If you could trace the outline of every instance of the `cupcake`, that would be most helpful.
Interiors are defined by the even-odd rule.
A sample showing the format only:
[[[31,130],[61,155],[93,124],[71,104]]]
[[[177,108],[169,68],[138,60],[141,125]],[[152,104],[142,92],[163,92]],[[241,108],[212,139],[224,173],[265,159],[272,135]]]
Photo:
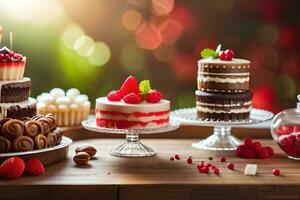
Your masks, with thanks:
[[[26,57],[25,57],[22,55],[14,52],[6,47],[4,47],[0,49],[0,79],[1,81],[14,80],[18,80],[22,79],[24,74],[26,62]]]
[[[37,111],[38,115],[43,115],[51,113],[55,116],[58,126],[71,126],[80,125],[82,121],[88,118],[90,110],[91,104],[89,100],[87,95],[81,94],[79,90],[75,88],[69,89],[65,94],[65,91],[59,88],[54,88],[48,93],[43,93],[37,97]]]

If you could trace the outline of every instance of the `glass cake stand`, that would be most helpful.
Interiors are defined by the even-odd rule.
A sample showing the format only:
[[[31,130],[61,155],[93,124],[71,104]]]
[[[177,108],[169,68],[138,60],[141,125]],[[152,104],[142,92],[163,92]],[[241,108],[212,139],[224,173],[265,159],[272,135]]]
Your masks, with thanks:
[[[139,139],[139,135],[144,134],[152,134],[168,132],[178,129],[180,125],[180,121],[171,120],[168,126],[163,128],[151,129],[141,129],[131,130],[121,129],[109,128],[97,127],[95,117],[93,117],[89,119],[82,122],[83,127],[88,130],[96,132],[116,134],[124,134],[126,135],[126,139],[124,143],[110,150],[109,153],[114,156],[127,157],[141,157],[152,156],[156,154],[154,150],[147,146],[142,143]]]
[[[201,119],[197,119],[197,112],[196,108],[182,108],[184,109],[179,109],[171,112],[171,117],[176,120],[180,121],[181,125],[190,125],[203,126],[214,127],[213,132],[208,138],[192,144],[192,146],[199,149],[212,150],[222,150],[220,151],[229,150],[236,150],[237,146],[241,144],[241,141],[232,135],[231,134],[231,127],[253,127],[254,124],[259,124],[271,120],[273,116],[273,113],[265,110],[257,109],[253,109],[251,110],[249,119],[238,121],[218,121]]]

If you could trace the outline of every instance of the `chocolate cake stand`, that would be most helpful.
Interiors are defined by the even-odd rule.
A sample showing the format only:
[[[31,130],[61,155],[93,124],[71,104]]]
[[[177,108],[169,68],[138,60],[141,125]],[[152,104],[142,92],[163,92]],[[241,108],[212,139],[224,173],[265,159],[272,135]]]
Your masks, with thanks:
[[[221,121],[205,120],[197,119],[197,112],[196,108],[185,108],[183,109],[179,109],[171,112],[171,117],[175,120],[180,121],[181,125],[188,125],[205,126],[214,127],[212,135],[205,139],[198,142],[192,144],[192,146],[199,149],[210,150],[218,150],[222,151],[227,150],[236,150],[237,146],[241,144],[241,141],[232,135],[231,134],[231,127],[254,127],[254,125],[258,125],[264,122],[270,121],[273,117],[273,113],[265,110],[257,109],[252,109],[250,113],[250,118],[246,120],[238,121]]]
[[[122,144],[110,150],[109,153],[114,156],[127,157],[141,157],[152,156],[156,154],[156,152],[149,147],[143,144],[139,139],[139,135],[144,134],[152,134],[168,132],[175,130],[179,128],[180,124],[178,121],[170,120],[170,122],[168,126],[163,128],[151,129],[143,129],[129,130],[123,129],[105,128],[99,127],[96,125],[96,121],[94,117],[89,119],[82,122],[83,127],[88,130],[96,132],[116,134],[125,134],[126,136],[126,141]]]

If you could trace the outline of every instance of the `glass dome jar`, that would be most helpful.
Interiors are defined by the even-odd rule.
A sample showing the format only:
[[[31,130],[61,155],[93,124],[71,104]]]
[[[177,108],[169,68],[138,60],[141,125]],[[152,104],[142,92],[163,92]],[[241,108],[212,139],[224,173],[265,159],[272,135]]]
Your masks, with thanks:
[[[297,96],[298,99],[297,108],[288,109],[281,112],[276,115],[273,119],[271,125],[271,132],[272,136],[275,141],[279,146],[287,155],[290,159],[300,160],[300,95]]]

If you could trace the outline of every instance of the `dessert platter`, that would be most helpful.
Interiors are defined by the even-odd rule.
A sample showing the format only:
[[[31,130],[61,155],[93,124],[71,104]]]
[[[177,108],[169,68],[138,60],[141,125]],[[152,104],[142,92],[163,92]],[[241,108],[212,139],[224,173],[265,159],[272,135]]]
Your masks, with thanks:
[[[210,150],[234,150],[241,144],[240,140],[231,135],[231,127],[246,127],[272,120],[273,114],[271,112],[264,110],[252,108],[252,93],[249,86],[250,74],[250,60],[234,58],[234,52],[231,50],[221,51],[221,44],[215,50],[209,49],[204,49],[201,53],[202,59],[198,61],[198,71],[196,97],[196,107],[180,109],[171,112],[171,116],[175,119],[180,121],[183,124],[215,127],[214,128],[213,134],[206,139],[191,145],[196,148]]]
[[[60,128],[58,128],[55,117],[51,114],[40,115],[36,115],[36,99],[30,98],[31,78],[23,77],[26,64],[26,57],[18,53],[13,52],[11,43],[10,48],[4,47],[0,49],[0,162],[10,157],[17,156],[24,158],[29,158],[33,157],[38,158],[46,165],[59,161],[67,157],[68,148],[72,141],[70,138],[64,137]]]
[[[96,116],[88,120],[82,122],[83,127],[91,131],[116,134],[126,134],[126,141],[121,145],[111,150],[110,154],[115,156],[138,157],[155,155],[155,151],[140,142],[139,137],[140,134],[150,134],[168,132],[179,128],[179,122],[169,119],[170,107],[170,101],[162,99],[161,93],[157,90],[151,89],[150,82],[149,80],[145,80],[138,83],[135,77],[129,76],[122,85],[120,89],[115,91],[111,91],[107,96],[96,99]]]

